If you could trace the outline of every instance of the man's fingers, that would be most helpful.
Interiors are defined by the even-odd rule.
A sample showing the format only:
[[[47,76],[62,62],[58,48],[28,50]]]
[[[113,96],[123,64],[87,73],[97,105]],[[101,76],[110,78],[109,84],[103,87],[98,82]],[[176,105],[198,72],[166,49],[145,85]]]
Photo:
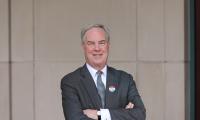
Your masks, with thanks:
[[[98,120],[97,111],[98,110],[87,109],[82,111],[84,112],[83,113],[88,117],[96,120],[97,118]]]
[[[126,107],[126,109],[130,109],[133,108],[133,104],[131,103],[129,103]]]
[[[134,106],[134,104],[132,103],[130,103],[130,107],[133,108]]]
[[[126,105],[125,109],[130,109],[134,107],[134,104],[130,102],[128,103],[130,104]]]

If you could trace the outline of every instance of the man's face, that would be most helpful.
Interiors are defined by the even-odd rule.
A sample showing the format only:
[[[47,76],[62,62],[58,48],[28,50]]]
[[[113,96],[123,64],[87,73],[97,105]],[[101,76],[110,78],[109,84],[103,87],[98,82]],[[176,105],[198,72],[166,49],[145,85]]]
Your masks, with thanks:
[[[89,30],[88,30],[85,35],[85,40],[83,44],[83,46],[86,62],[92,66],[94,68],[98,70],[102,69],[102,68],[106,65],[109,51],[109,43],[106,39],[104,30],[103,30],[100,28],[93,28]]]

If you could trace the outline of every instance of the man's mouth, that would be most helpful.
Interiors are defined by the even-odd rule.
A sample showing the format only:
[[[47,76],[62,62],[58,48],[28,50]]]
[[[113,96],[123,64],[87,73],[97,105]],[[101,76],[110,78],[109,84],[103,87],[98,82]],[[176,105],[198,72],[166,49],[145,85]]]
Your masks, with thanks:
[[[97,57],[99,56],[102,56],[104,54],[94,54],[92,55]]]

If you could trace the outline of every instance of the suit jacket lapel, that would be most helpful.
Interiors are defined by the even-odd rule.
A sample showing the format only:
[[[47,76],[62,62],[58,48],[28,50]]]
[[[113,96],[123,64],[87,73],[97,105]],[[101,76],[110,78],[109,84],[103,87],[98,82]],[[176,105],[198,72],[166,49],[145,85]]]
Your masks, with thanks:
[[[115,104],[113,100],[116,99],[117,99],[118,87],[118,79],[114,76],[116,76],[114,72],[115,71],[111,69],[113,68],[108,67],[107,70],[107,76],[106,91],[106,98],[105,105],[106,103],[106,108],[113,108],[111,107],[115,105],[113,104]]]
[[[81,73],[81,81],[87,91],[89,95],[93,105],[96,105],[93,107],[100,108],[101,106],[101,100],[98,94],[98,92],[95,84],[93,79],[86,66],[85,64],[82,68]]]

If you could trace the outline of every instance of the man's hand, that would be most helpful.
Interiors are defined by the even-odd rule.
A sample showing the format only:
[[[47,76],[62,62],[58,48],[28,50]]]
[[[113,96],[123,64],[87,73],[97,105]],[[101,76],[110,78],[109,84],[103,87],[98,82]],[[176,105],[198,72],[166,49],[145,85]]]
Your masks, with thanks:
[[[130,104],[126,105],[125,109],[130,109],[134,107],[134,104],[130,102],[128,103]]]
[[[98,119],[97,110],[91,109],[85,109],[87,110],[83,110],[83,113],[88,117],[92,119],[98,120],[96,119]]]

